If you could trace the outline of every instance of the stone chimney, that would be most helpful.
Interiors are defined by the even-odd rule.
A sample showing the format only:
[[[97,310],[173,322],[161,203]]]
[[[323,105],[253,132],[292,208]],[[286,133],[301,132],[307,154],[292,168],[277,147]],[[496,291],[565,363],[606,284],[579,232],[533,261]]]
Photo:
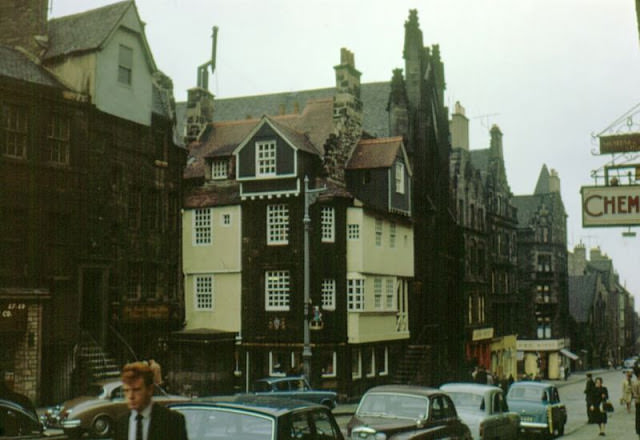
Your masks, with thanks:
[[[596,248],[591,248],[590,253],[590,261],[594,261],[603,260],[604,258],[600,248],[598,247],[594,247]]]
[[[560,180],[558,172],[554,169],[551,169],[549,179],[549,192],[556,193],[560,193]]]
[[[586,254],[586,248],[584,244],[580,243],[574,247],[573,253],[569,252],[568,255],[568,271],[570,276],[579,276],[584,275],[587,263]]]
[[[349,119],[360,127],[362,123],[362,103],[360,97],[360,79],[361,73],[355,67],[354,54],[346,48],[341,48],[341,60],[340,64],[334,67],[336,78],[336,92],[334,97],[333,110],[334,127],[338,133]]]
[[[2,0],[0,3],[0,44],[16,48],[20,48],[39,58],[48,45],[47,27],[48,13],[47,15],[48,0],[30,0],[10,1]]]
[[[409,133],[408,99],[404,80],[401,69],[394,69],[391,84],[391,90],[387,107],[389,115],[389,131],[391,136],[399,136],[408,137]]]
[[[503,135],[499,127],[495,123],[490,130],[490,149],[493,156],[498,158],[503,159]]]
[[[450,123],[451,143],[451,148],[460,148],[469,151],[469,121],[465,114],[465,108],[458,102],[456,102]]]
[[[206,89],[199,87],[188,89],[187,105],[185,115],[186,124],[185,125],[185,144],[188,144],[198,138],[208,123],[213,121],[214,107],[214,95]]]

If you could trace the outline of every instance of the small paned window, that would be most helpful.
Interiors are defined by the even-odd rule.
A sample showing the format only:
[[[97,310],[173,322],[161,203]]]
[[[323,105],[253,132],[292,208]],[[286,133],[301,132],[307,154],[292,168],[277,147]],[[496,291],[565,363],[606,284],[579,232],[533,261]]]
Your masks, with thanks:
[[[289,271],[267,271],[265,274],[265,310],[270,311],[289,311],[290,292],[289,288],[290,278]]]
[[[331,352],[323,352],[321,355],[321,363],[322,367],[321,374],[322,377],[336,377],[337,365],[337,356],[335,351]]]
[[[194,213],[194,229],[193,227],[194,235],[193,240],[195,245],[209,245],[212,241],[212,223],[211,208],[202,208],[200,209],[196,209]]]
[[[390,224],[389,237],[389,244],[392,249],[396,247],[396,224],[397,223],[393,222]]]
[[[231,224],[231,214],[230,214],[227,213],[222,215],[222,225],[225,226],[230,226]]]
[[[259,177],[276,175],[276,141],[261,141],[256,143],[256,175]]]
[[[217,159],[212,161],[211,176],[213,180],[226,179],[228,176],[228,160],[224,159]]]
[[[395,283],[393,278],[387,278],[385,288],[385,297],[386,299],[385,304],[385,308],[390,310],[394,309],[395,287]]]
[[[70,118],[64,115],[54,113],[50,115],[48,127],[48,134],[46,158],[47,161],[60,164],[69,164],[70,138]]]
[[[358,240],[360,237],[360,225],[358,224],[348,224],[347,229],[347,236],[348,240]]]
[[[122,84],[131,85],[132,83],[133,54],[132,48],[120,44],[119,49],[118,74],[118,81]]]
[[[214,295],[213,275],[195,276],[195,310],[213,310],[214,302],[213,293]]]
[[[9,104],[5,104],[2,108],[2,121],[3,137],[0,144],[1,152],[5,156],[22,159],[26,159],[27,149],[27,111],[25,107],[18,106]]]
[[[377,310],[382,308],[382,279],[380,278],[374,278],[374,306]]]
[[[542,254],[537,256],[537,271],[540,272],[551,272],[551,261],[552,263],[551,255],[546,254]]]
[[[336,283],[334,279],[323,279],[321,289],[322,309],[327,310],[335,310]]]
[[[400,194],[404,194],[405,190],[404,185],[405,185],[404,180],[404,164],[401,162],[396,162],[395,171],[395,178],[396,192]]]
[[[360,311],[364,310],[364,279],[347,279],[347,307],[349,311]]]
[[[381,247],[382,245],[383,228],[383,224],[382,220],[376,218],[375,223],[375,244],[377,247]]]
[[[362,377],[362,364],[361,351],[358,349],[354,349],[352,352],[352,379],[358,379]]]
[[[271,245],[277,245],[288,244],[289,220],[289,215],[288,206],[284,204],[267,205],[267,243]]]
[[[322,242],[334,242],[335,238],[335,211],[333,207],[323,207],[321,211],[321,230]]]

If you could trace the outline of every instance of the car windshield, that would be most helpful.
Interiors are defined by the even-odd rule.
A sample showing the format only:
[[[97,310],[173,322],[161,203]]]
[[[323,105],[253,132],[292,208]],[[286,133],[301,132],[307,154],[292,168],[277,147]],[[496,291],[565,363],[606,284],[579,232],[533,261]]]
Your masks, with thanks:
[[[517,400],[534,401],[538,402],[542,400],[545,393],[543,389],[535,387],[512,387],[507,397],[507,400]]]
[[[172,408],[183,414],[185,418],[189,440],[225,439],[250,440],[272,440],[274,436],[274,420],[268,417],[239,410],[233,409],[205,407],[191,407],[185,406]]]
[[[464,392],[454,392],[446,391],[453,401],[456,408],[468,408],[478,410],[484,410],[485,408],[484,400],[483,396],[477,394]]]
[[[385,393],[370,393],[365,395],[357,410],[357,415],[362,416],[376,416],[394,418],[405,418],[414,420],[427,418],[428,410],[428,399],[425,397],[406,395]]]
[[[87,396],[95,397],[99,397],[105,393],[105,390],[103,386],[98,384],[90,384],[86,389],[84,393],[83,394]]]

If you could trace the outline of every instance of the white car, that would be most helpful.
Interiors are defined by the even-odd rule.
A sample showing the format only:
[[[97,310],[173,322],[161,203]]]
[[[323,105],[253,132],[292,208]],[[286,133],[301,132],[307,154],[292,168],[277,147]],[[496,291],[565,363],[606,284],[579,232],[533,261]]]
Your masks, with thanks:
[[[520,428],[520,417],[517,413],[509,411],[503,391],[500,387],[473,383],[448,383],[439,388],[451,397],[459,416],[471,431],[474,440],[517,440]]]

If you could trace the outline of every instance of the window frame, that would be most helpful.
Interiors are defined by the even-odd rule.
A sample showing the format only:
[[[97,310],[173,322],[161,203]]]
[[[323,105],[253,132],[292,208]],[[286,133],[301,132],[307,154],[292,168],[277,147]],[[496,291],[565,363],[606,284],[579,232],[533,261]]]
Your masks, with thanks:
[[[118,59],[117,83],[121,85],[127,86],[131,86],[133,82],[133,55],[134,51],[132,47],[127,46],[123,44],[119,44]]]
[[[228,169],[229,163],[228,159],[213,159],[211,162],[211,180],[224,180],[228,178]]]
[[[334,207],[330,206],[323,206],[321,209],[321,241],[324,243],[331,243],[335,242],[335,211]]]
[[[193,286],[194,300],[193,306],[195,311],[206,311],[210,312],[215,310],[215,278],[213,274],[198,274],[194,276]],[[208,282],[209,292],[200,290],[201,285],[198,281]]]
[[[374,222],[375,244],[376,247],[382,247],[383,241],[383,223],[382,219],[376,218]]]
[[[265,311],[289,311],[291,302],[291,278],[289,270],[267,270],[264,274]],[[277,276],[278,278],[277,285],[270,285],[270,280]],[[283,281],[279,280],[284,277]]]
[[[360,238],[360,224],[358,223],[349,223],[347,226],[347,239],[351,241],[359,240]]]
[[[334,351],[331,352],[332,360],[332,372],[330,373],[321,373],[321,377],[324,378],[335,378],[337,375],[337,353]]]
[[[352,350],[351,369],[351,375],[352,379],[362,379],[362,353],[360,348]],[[354,372],[354,366],[358,365],[357,368]],[[354,364],[355,361],[357,364]]]
[[[397,161],[395,164],[395,177],[396,193],[401,194],[405,194],[404,163]]]
[[[1,154],[3,156],[15,159],[26,159],[28,154],[29,113],[28,107],[10,102],[6,102],[1,105],[2,115],[2,125],[0,128],[2,131],[2,144],[0,144],[2,148]]]
[[[336,280],[332,278],[323,278],[321,282],[321,304],[323,310],[332,311],[336,310]]]
[[[277,143],[275,139],[270,140],[255,141],[255,173],[256,177],[273,177],[277,175]]]
[[[192,242],[193,246],[210,246],[213,242],[213,215],[212,208],[197,208],[193,210],[192,229]],[[208,217],[206,223],[204,219],[198,219],[199,215],[203,215],[206,211]]]
[[[357,278],[347,278],[347,310],[350,312],[360,312],[365,310],[364,302],[365,296],[365,278]]]
[[[267,245],[288,245],[289,229],[290,220],[289,213],[289,207],[286,203],[268,204],[265,212],[267,225],[266,232]]]

